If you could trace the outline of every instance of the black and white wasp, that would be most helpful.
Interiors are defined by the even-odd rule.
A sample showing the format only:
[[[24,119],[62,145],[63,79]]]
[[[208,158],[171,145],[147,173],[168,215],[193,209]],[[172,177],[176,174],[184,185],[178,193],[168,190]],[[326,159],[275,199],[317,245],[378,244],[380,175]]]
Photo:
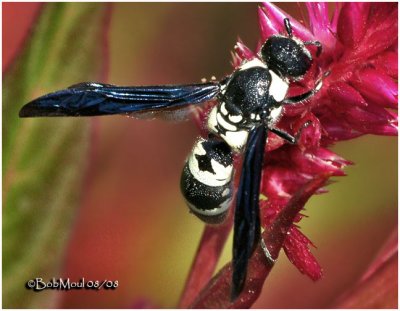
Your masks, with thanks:
[[[209,113],[207,124],[209,134],[207,138],[199,138],[185,164],[181,179],[181,190],[191,211],[206,223],[217,224],[223,222],[235,194],[233,187],[233,155],[241,152],[244,156],[239,185],[236,191],[236,203],[234,221],[232,300],[240,294],[245,283],[248,261],[260,238],[259,197],[263,158],[268,132],[272,132],[292,144],[296,143],[297,137],[277,128],[276,125],[282,113],[283,106],[299,103],[313,96],[322,86],[322,80],[317,81],[314,88],[303,94],[293,97],[287,97],[290,81],[299,81],[311,67],[312,57],[306,46],[313,45],[317,47],[317,57],[321,51],[321,44],[317,41],[301,41],[293,36],[289,19],[283,20],[288,36],[274,35],[266,40],[256,58],[244,62],[232,74],[217,82],[183,85],[123,87],[97,83],[81,83],[59,91],[42,96],[25,105],[20,111],[20,117],[96,116],[118,114],[127,115],[146,112],[160,112],[183,108],[189,105],[199,105],[215,98],[218,102]]]

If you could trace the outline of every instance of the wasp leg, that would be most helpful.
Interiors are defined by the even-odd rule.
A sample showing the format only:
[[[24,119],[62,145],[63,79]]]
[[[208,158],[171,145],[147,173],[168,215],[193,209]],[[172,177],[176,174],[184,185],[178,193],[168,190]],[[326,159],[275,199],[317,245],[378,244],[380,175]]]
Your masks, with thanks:
[[[317,51],[316,56],[319,57],[322,51],[322,44],[318,41],[306,41],[305,40],[304,45],[313,45],[317,47]]]
[[[292,135],[280,129],[276,128],[269,128],[269,130],[278,136],[292,144],[297,144],[297,142],[299,139],[304,128],[308,127],[312,122],[310,121],[305,122],[303,125],[299,130],[295,136]]]
[[[305,93],[295,96],[287,98],[284,99],[281,103],[284,105],[290,105],[300,103],[312,97],[313,96],[321,89],[322,85],[322,79],[321,79],[319,80],[318,80],[314,88],[311,90]]]
[[[263,251],[266,257],[268,262],[270,265],[274,265],[276,261],[276,259],[274,259],[268,249],[268,247],[267,247],[263,238],[262,237],[260,243]]]
[[[300,103],[308,99],[316,94],[322,87],[323,83],[323,79],[330,75],[331,71],[326,71],[323,75],[316,83],[314,88],[311,90],[305,93],[295,96],[284,99],[281,103],[283,105],[288,105]]]
[[[288,133],[284,131],[277,128],[269,128],[269,130],[278,136],[292,144],[296,144],[297,142],[297,138]]]

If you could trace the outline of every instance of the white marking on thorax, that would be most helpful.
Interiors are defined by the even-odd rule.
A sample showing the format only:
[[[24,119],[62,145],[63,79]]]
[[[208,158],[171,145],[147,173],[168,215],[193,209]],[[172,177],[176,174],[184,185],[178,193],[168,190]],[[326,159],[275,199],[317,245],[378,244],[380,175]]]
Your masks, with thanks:
[[[240,152],[242,148],[243,148],[247,141],[248,136],[248,132],[244,130],[240,130],[242,131],[230,132],[232,131],[227,131],[226,134],[220,134],[220,135],[231,148],[236,152]]]
[[[217,112],[218,110],[217,106],[216,106],[212,108],[211,112],[210,112],[208,117],[207,126],[210,131],[214,133],[218,133],[216,126],[218,125],[217,116]]]
[[[220,113],[217,112],[217,121],[220,126],[227,130],[232,131],[237,131],[237,127],[227,122]]]
[[[289,88],[289,83],[281,78],[275,73],[271,70],[269,70],[269,72],[271,76],[271,84],[269,90],[269,95],[271,95],[277,102],[281,102],[285,97]]]
[[[229,131],[237,131],[237,127],[231,124],[226,121],[223,115],[218,112],[218,108],[216,105],[211,111],[208,118],[208,122],[207,125],[209,130],[214,133],[219,134],[217,130],[217,125],[219,125],[223,128]],[[220,107],[221,111],[227,108],[225,108]],[[225,104],[223,103],[220,105],[222,106]]]
[[[256,58],[253,59],[244,63],[239,67],[239,71],[245,70],[251,68],[258,67],[267,68],[267,67],[260,59]]]
[[[216,174],[206,171],[200,170],[196,156],[197,155],[206,155],[206,152],[202,146],[202,142],[204,142],[204,139],[200,139],[195,145],[189,157],[188,163],[189,165],[189,169],[194,178],[205,185],[214,187],[218,186],[222,186],[230,182],[232,176],[233,166],[229,165],[226,167],[213,159],[211,159],[211,165],[213,170]]]
[[[241,115],[228,115],[229,120],[232,122],[236,123],[240,122],[243,118]]]
[[[226,91],[227,84],[221,84],[220,91],[221,95],[223,95],[227,92]]]
[[[244,130],[240,130],[235,126],[228,123],[223,119],[222,115],[217,112],[218,110],[216,105],[209,114],[208,123],[207,125],[210,132],[217,134],[236,152],[239,152],[243,147],[247,143],[248,131]],[[227,131],[225,135],[217,131],[217,126],[218,124],[222,127],[226,129]],[[238,118],[240,116],[234,116]]]
[[[228,112],[225,106],[225,103],[223,102],[220,107],[220,111],[221,111],[223,115],[227,115],[228,113]]]
[[[279,120],[282,112],[283,107],[281,105],[280,107],[276,107],[278,108],[271,109],[269,117],[270,117],[269,120],[268,125],[271,126],[275,125]]]

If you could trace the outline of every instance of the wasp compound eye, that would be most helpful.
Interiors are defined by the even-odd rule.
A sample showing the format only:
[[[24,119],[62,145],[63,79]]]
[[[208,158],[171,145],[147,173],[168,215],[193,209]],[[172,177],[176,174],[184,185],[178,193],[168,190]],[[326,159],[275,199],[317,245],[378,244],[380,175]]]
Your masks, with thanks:
[[[302,76],[308,71],[311,66],[312,59],[310,54],[304,45],[290,38],[277,36],[273,36],[268,39],[261,49],[261,56],[268,66],[271,69],[281,74],[282,76],[287,77],[298,78]]]

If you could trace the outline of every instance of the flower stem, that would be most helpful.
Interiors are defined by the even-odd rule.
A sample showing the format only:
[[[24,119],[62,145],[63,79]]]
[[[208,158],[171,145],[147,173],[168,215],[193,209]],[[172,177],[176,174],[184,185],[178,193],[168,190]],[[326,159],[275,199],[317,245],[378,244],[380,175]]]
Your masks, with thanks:
[[[213,274],[224,245],[227,239],[233,223],[232,218],[233,213],[231,211],[223,225],[215,226],[209,225],[205,226],[199,246],[183,291],[179,304],[179,308],[188,308],[200,291],[209,281]]]

